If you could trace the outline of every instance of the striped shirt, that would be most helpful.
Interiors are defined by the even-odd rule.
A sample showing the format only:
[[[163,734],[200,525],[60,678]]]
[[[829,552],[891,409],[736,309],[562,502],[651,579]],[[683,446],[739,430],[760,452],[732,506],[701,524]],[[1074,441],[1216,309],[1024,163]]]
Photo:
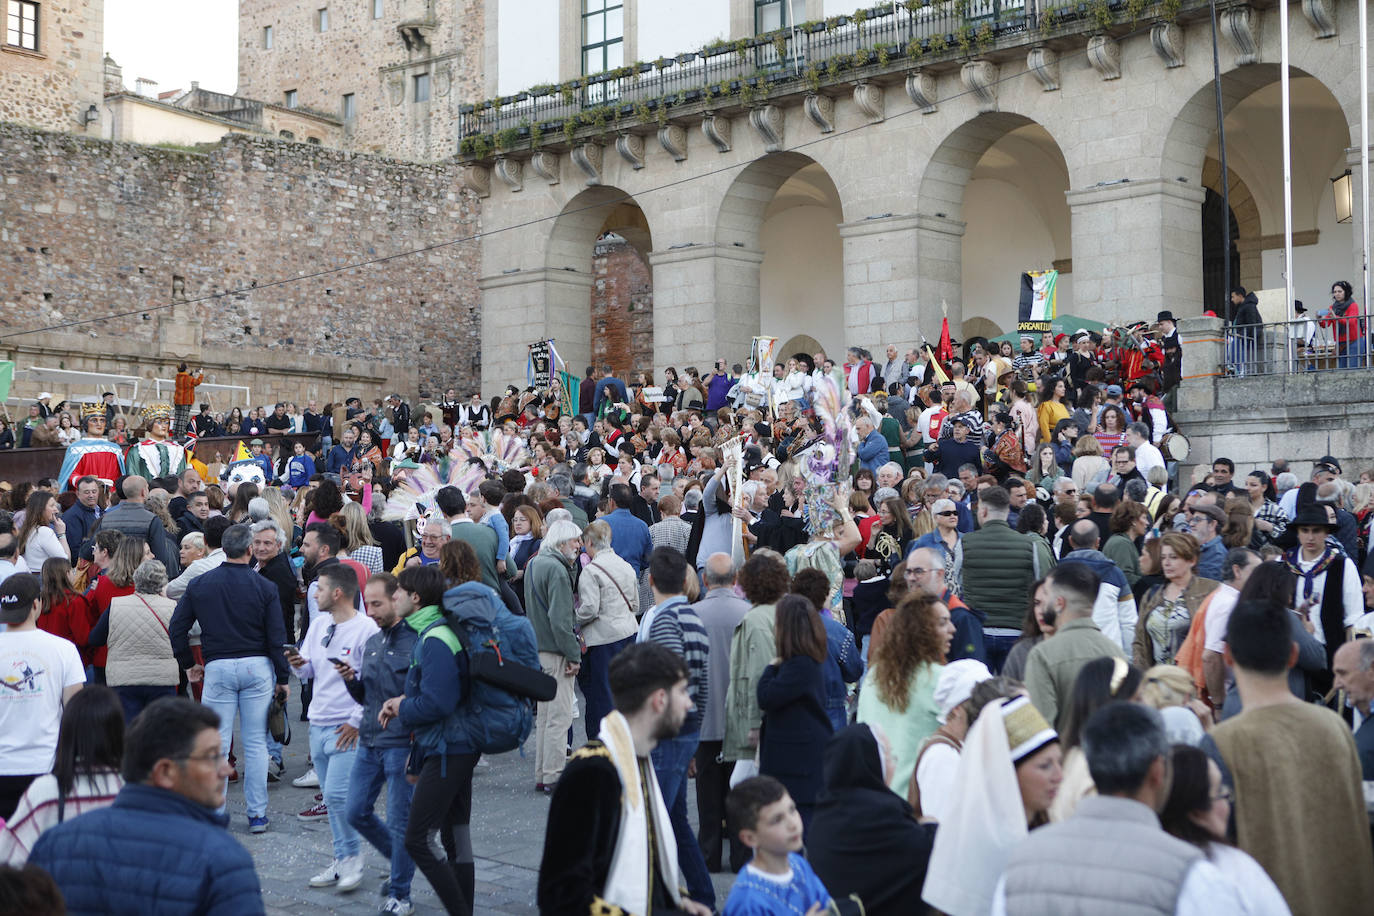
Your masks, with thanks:
[[[708,634],[698,615],[683,595],[670,598],[649,612],[652,616],[645,633],[639,638],[639,642],[652,641],[671,649],[683,658],[688,668],[688,691],[695,708],[686,718],[678,734],[691,735],[700,731],[702,715],[709,697],[708,683],[710,643]]]

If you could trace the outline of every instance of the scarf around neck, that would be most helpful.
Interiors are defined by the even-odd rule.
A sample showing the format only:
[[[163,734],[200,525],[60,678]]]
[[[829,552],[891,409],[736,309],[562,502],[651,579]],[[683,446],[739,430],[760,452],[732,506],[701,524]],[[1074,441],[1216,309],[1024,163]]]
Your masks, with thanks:
[[[614,711],[603,718],[598,737],[606,748],[619,775],[622,787],[620,826],[602,897],[608,903],[617,905],[628,913],[649,913],[652,896],[652,873],[655,858],[669,897],[680,908],[680,876],[673,830],[656,778],[649,778],[645,787],[628,722],[622,713]],[[654,851],[649,848],[649,831],[650,817],[653,821]]]

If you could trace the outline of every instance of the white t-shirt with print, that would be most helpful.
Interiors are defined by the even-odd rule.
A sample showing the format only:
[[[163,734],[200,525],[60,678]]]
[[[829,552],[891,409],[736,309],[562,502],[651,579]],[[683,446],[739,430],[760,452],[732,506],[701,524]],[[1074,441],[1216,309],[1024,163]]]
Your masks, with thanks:
[[[64,688],[85,683],[84,667],[75,645],[68,640],[39,630],[0,633],[0,775],[27,775],[47,773],[53,766],[62,713]]]

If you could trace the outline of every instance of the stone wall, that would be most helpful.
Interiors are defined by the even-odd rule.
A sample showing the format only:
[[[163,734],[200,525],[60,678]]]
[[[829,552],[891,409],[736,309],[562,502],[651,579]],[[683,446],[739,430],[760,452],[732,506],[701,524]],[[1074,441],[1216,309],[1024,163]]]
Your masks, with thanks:
[[[1220,319],[1196,318],[1179,322],[1186,363],[1175,420],[1190,442],[1190,453],[1179,480],[1187,483],[1194,467],[1209,467],[1215,458],[1228,457],[1236,463],[1237,482],[1252,469],[1268,469],[1271,460],[1285,457],[1301,481],[1307,479],[1314,462],[1329,454],[1341,462],[1345,478],[1357,482],[1360,471],[1374,465],[1374,371],[1361,369],[1338,370],[1324,367],[1318,371],[1231,378],[1221,374],[1224,357],[1223,326]]]
[[[38,26],[38,50],[34,52],[7,45],[0,39],[0,118],[48,130],[79,131],[84,129],[83,115],[90,105],[100,106],[103,95],[103,2],[99,0],[46,0],[41,4]],[[99,135],[99,121],[91,129],[92,135]]]
[[[475,199],[455,183],[451,166],[415,164],[272,140],[231,135],[204,153],[94,141],[0,124],[0,349],[46,347],[42,363],[23,356],[18,364],[53,365],[66,352],[77,362],[111,351],[98,370],[142,376],[156,363],[160,375],[181,356],[252,376],[255,390],[299,391],[306,376],[352,380],[371,376],[410,395],[451,385],[466,388],[480,376],[480,302],[476,284],[478,245],[467,241],[336,273],[312,276],[326,270],[408,252],[470,235],[476,230]],[[5,335],[107,315],[116,316],[54,334]],[[159,307],[184,300],[174,313]],[[192,300],[228,292],[203,304]]]
[[[594,283],[591,296],[592,363],[597,368],[610,364],[620,377],[629,379],[635,372],[653,370],[653,297],[649,269],[635,249],[616,235],[597,243],[593,256]]]
[[[341,117],[344,94],[353,94],[356,110],[346,139],[354,149],[411,159],[436,160],[454,155],[459,103],[480,96],[483,0],[382,0],[382,17],[373,19],[373,0],[241,0],[239,7],[239,95],[281,104],[287,90],[296,90],[298,106]],[[415,75],[429,74],[430,100],[415,101]],[[321,8],[328,9],[329,28],[321,33],[317,17]],[[264,28],[273,28],[272,48],[265,48]]]

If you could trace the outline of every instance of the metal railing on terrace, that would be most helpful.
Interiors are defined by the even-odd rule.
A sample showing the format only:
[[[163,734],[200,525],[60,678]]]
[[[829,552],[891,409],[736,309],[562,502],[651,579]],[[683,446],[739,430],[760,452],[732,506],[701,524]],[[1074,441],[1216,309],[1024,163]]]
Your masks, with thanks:
[[[1336,318],[1322,317],[1253,325],[1227,325],[1224,331],[1225,351],[1224,375],[1232,377],[1275,375],[1343,369],[1372,369],[1369,334],[1374,313],[1363,313],[1358,317]]]
[[[554,138],[570,143],[584,126],[605,130],[661,125],[687,107],[713,103],[748,107],[768,97],[822,89],[824,85],[876,76],[894,69],[976,57],[1000,46],[1023,45],[1060,36],[1163,18],[1173,20],[1184,7],[1199,6],[1197,0],[1096,0],[1055,4],[1052,0],[908,0],[754,37],[714,43],[700,50],[635,64],[558,84],[540,85],[516,94],[459,108],[460,157],[479,160],[496,151],[536,147]]]

